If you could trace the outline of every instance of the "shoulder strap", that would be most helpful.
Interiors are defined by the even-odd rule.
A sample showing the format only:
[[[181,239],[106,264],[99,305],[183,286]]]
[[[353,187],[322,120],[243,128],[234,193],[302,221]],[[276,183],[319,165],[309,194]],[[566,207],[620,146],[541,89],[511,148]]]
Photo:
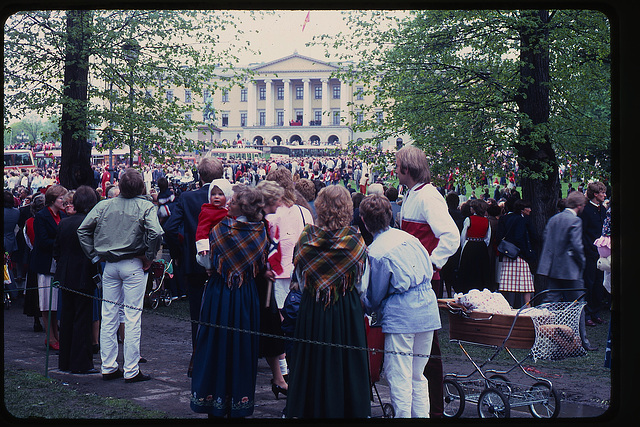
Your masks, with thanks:
[[[297,205],[300,211],[302,217],[303,223],[303,229],[306,225],[306,222],[300,205]]]

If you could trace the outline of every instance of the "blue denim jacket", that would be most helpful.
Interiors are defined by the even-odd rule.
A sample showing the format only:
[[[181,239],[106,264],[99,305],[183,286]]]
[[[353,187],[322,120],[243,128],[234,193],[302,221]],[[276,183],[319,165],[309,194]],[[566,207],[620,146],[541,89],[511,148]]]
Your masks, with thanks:
[[[393,228],[388,228],[375,234],[373,243],[368,247],[368,262],[363,279],[365,290],[363,301],[367,313],[376,312],[381,323],[383,333],[416,333],[436,330],[441,328],[436,296],[431,286],[433,270],[429,254],[417,238],[402,230]]]

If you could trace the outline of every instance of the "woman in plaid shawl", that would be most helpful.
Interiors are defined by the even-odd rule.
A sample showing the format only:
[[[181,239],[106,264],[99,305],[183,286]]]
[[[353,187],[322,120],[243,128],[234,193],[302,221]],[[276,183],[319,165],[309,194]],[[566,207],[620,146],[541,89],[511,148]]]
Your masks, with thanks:
[[[349,192],[343,186],[330,186],[321,190],[316,200],[317,225],[307,224],[294,251],[295,276],[292,280],[292,286],[298,285],[303,291],[294,336],[301,339],[366,348],[364,314],[360,300],[361,280],[366,261],[366,247],[363,239],[355,227],[350,226],[353,215],[353,206]],[[359,350],[318,344],[294,342],[291,358],[289,389],[286,412],[289,418],[349,418],[370,416],[370,386],[367,352]]]
[[[211,250],[212,270],[202,298],[200,320],[195,347],[192,380],[191,409],[199,413],[208,413],[210,417],[246,417],[253,413],[258,360],[259,339],[257,335],[225,328],[254,331],[260,331],[259,315],[260,305],[255,277],[265,272],[268,249],[266,229],[261,221],[264,202],[262,195],[259,191],[244,185],[233,186],[234,195],[229,204],[229,217],[225,218],[212,229],[209,237]]]

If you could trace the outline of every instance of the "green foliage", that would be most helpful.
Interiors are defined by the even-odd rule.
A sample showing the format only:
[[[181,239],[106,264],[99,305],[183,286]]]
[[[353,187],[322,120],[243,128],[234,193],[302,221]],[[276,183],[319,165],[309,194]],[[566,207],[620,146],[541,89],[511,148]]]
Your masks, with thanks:
[[[226,75],[225,85],[237,84],[245,77],[244,72],[235,68],[240,50],[248,50],[249,46],[236,46],[237,36],[244,32],[230,11],[116,10],[91,11],[90,18],[81,29],[86,36],[84,44],[90,51],[88,99],[89,103],[89,127],[81,137],[89,138],[93,129],[105,147],[122,147],[133,135],[134,148],[139,149],[145,159],[162,154],[169,156],[195,148],[195,142],[185,137],[186,133],[195,129],[199,123],[189,120],[186,114],[203,106],[194,103],[188,104],[166,96],[170,87],[183,87],[192,90],[194,102],[206,88],[214,92],[218,84],[211,81],[215,76]],[[65,66],[65,43],[70,36],[64,11],[29,11],[14,14],[5,22],[5,124],[31,110],[43,115],[60,114],[64,98],[62,84]],[[236,39],[222,43],[221,36],[223,32],[236,34]],[[75,107],[72,101],[67,103],[71,108],[83,108],[81,100]],[[130,48],[134,42],[138,49]]]
[[[353,33],[319,37],[313,42],[324,44],[328,51],[352,45],[352,52],[337,57],[338,61],[351,61],[339,77],[365,86],[365,93],[375,99],[363,109],[365,120],[357,129],[374,131],[377,135],[386,138],[408,133],[433,161],[433,174],[445,173],[455,167],[470,172],[481,166],[496,171],[512,166],[512,159],[517,158],[531,179],[545,179],[553,164],[548,157],[518,158],[518,146],[536,148],[549,139],[561,163],[572,162],[576,170],[602,178],[610,175],[610,125],[611,97],[609,20],[602,12],[588,10],[565,10],[549,11],[549,24],[542,24],[537,13],[491,10],[420,10],[406,14],[378,11],[349,11],[344,17]],[[523,63],[521,57],[521,36],[528,33],[535,35],[531,48],[533,52],[549,52],[549,70],[550,116],[547,123],[523,134],[519,131],[528,118],[521,114],[517,101],[534,81],[529,71],[535,71],[532,64]],[[384,111],[382,122],[377,120],[374,111]]]

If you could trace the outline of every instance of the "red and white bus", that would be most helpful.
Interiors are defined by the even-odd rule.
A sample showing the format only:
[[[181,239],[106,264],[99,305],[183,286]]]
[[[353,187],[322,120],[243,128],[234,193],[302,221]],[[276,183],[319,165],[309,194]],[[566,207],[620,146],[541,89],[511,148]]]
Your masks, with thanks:
[[[29,170],[35,168],[34,158],[33,154],[31,150],[21,149],[17,149],[13,150],[4,150],[4,170],[20,170],[24,169]]]

